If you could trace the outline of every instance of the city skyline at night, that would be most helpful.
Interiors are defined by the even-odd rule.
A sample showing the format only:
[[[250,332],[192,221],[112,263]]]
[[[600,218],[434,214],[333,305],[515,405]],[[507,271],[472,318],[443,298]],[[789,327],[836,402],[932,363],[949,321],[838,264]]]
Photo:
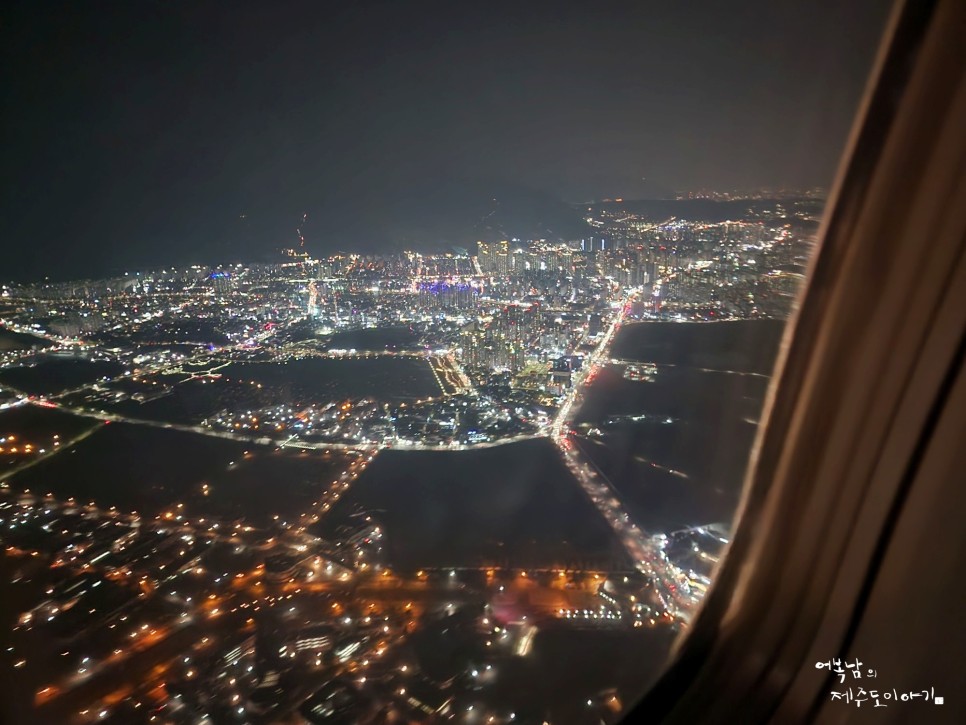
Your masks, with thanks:
[[[664,673],[676,642],[700,628],[745,509],[749,468],[772,411],[777,367],[808,284],[826,213],[889,9],[877,0],[719,3],[403,2],[15,2],[0,11],[2,134],[0,228],[0,721],[116,725],[353,724],[616,725]]]

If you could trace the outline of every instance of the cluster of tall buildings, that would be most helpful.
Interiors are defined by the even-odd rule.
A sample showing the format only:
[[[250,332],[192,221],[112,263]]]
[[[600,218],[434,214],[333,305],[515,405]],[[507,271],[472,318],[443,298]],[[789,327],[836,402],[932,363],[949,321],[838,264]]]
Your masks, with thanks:
[[[645,285],[654,281],[657,276],[657,264],[653,253],[642,245],[632,247],[625,247],[619,250],[614,250],[596,255],[595,262],[598,274],[603,277],[608,278],[625,287],[633,287]]]
[[[481,273],[506,278],[520,277],[535,278],[570,278],[578,281],[587,276],[597,275],[610,278],[624,286],[640,286],[656,279],[656,259],[649,246],[641,243],[611,246],[604,237],[592,237],[569,244],[553,244],[537,241],[529,243],[525,246],[513,246],[509,241],[489,242],[477,242],[477,258]]]
[[[471,324],[461,333],[461,340],[464,363],[470,366],[517,371],[526,365],[528,351],[541,331],[542,313],[540,304],[510,304],[495,314],[488,322]]]
[[[471,281],[433,281],[431,282],[422,282],[417,285],[420,306],[426,309],[446,309],[469,310],[476,309],[483,288],[482,284]]]
[[[495,242],[485,242],[481,241],[477,243],[477,259],[481,273],[505,277],[544,273],[570,275],[580,264],[577,258],[581,256],[581,249],[559,244],[554,244],[538,241],[533,241],[524,246],[517,244],[513,246],[506,240]]]

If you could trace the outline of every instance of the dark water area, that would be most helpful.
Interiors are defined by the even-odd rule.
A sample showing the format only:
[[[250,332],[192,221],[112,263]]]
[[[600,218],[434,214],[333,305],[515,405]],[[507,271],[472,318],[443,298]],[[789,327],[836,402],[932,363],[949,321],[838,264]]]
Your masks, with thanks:
[[[69,389],[89,384],[104,378],[109,378],[119,375],[125,369],[119,363],[108,361],[91,361],[79,359],[48,359],[31,366],[11,367],[0,370],[0,383],[4,384],[31,395],[53,395]]]
[[[197,424],[221,410],[244,411],[282,402],[271,388],[260,388],[242,380],[208,379],[184,380],[183,376],[154,376],[159,384],[172,386],[169,391],[159,397],[142,402],[132,399],[100,406],[107,410],[135,419],[186,424]]]
[[[230,381],[242,381],[248,383],[259,383],[270,388],[277,397],[277,403],[296,405],[320,404],[347,399],[370,398],[387,402],[407,401],[438,395],[441,391],[428,362],[423,359],[407,357],[375,357],[346,359],[308,358],[280,362],[260,363],[235,363],[219,371]]]
[[[28,334],[16,332],[4,327],[0,326],[0,351],[19,350],[28,350],[34,348],[47,348],[53,346],[52,343],[43,338]]]
[[[12,488],[79,500],[153,516],[182,503],[179,513],[194,518],[204,517],[227,521],[242,518],[252,526],[265,527],[297,520],[347,467],[354,454],[278,449],[181,431],[119,423],[104,424],[47,409],[24,407],[0,414],[0,437],[14,429],[21,440],[35,440],[51,449],[49,437],[58,430],[63,441],[94,426],[95,432],[80,442],[13,475],[8,481]]]
[[[409,326],[394,326],[353,330],[334,333],[326,344],[328,349],[353,349],[361,351],[412,350],[421,348],[418,337]]]
[[[95,421],[50,408],[24,404],[0,412],[0,438],[12,433],[23,438],[43,437],[50,438],[56,435],[65,440],[90,427]]]
[[[5,450],[0,456],[0,472],[29,461],[42,450],[52,450],[58,441],[63,443],[91,428],[96,422],[56,410],[28,405],[20,405],[0,412],[0,439],[7,439],[11,436],[16,436],[12,445],[9,441],[0,444]],[[9,450],[15,445],[21,452],[26,444],[30,444],[38,453],[15,455]]]
[[[340,526],[354,526],[353,514],[366,510],[383,525],[389,563],[397,569],[409,571],[425,567],[474,566],[488,565],[522,567],[576,566],[627,567],[625,556],[609,527],[568,471],[555,447],[547,440],[541,439],[490,448],[466,451],[382,451],[327,516],[315,528],[320,535],[336,536]]]
[[[452,614],[441,618],[425,617],[416,631],[412,634],[407,643],[407,649],[411,649],[422,673],[436,682],[444,682],[459,675],[474,663],[484,661],[489,653],[480,634],[478,624],[485,608],[481,603],[464,605]]]
[[[231,341],[226,332],[232,328],[231,321],[214,318],[207,319],[189,316],[182,316],[175,320],[161,321],[141,326],[138,330],[128,330],[121,334],[109,331],[98,332],[90,336],[91,340],[103,346],[158,345],[186,345],[190,347],[202,345],[225,345]],[[223,329],[223,322],[228,323],[228,329]]]
[[[666,627],[611,631],[603,630],[576,630],[561,626],[540,630],[534,639],[533,648],[527,657],[511,657],[497,663],[498,679],[487,693],[487,700],[498,702],[501,707],[520,713],[531,713],[538,718],[562,725],[595,725],[601,721],[586,705],[587,700],[596,697],[602,690],[615,687],[625,709],[633,705],[657,678],[665,666],[676,633]]]
[[[115,506],[122,510],[154,515],[191,494],[197,483],[222,471],[233,461],[239,461],[250,446],[223,439],[159,428],[114,423],[101,425],[101,429],[77,445],[14,475],[9,481],[13,489],[29,489],[38,493],[52,493],[62,500],[72,496],[81,502],[93,501],[104,507]]]
[[[611,358],[687,367],[756,373],[766,375],[771,375],[785,323],[779,320],[741,320],[735,321],[704,323],[690,323],[646,322],[624,325],[615,339],[611,349]]]
[[[228,466],[214,472],[195,485],[185,501],[185,510],[191,517],[210,517],[226,520],[244,519],[250,525],[258,527],[281,526],[294,523],[319,499],[335,478],[347,468],[351,457],[341,453],[324,454],[314,451],[293,451],[251,447],[250,453]]]
[[[756,421],[769,380],[764,377],[701,371],[680,367],[659,368],[653,382],[627,380],[623,376],[624,367],[615,365],[602,368],[585,395],[577,420],[601,423],[613,418],[644,414],[662,420],[668,417],[681,421],[689,426],[717,428],[723,418],[748,418]]]
[[[747,463],[769,381],[760,371],[770,371],[780,340],[783,324],[773,320],[700,324],[684,323],[643,323],[624,327],[612,351],[613,357],[658,363],[653,382],[626,380],[621,366],[604,367],[588,390],[577,418],[577,444],[615,486],[633,519],[647,532],[670,531],[682,527],[715,522],[730,523],[740,498]]]
[[[290,362],[236,363],[219,370],[221,379],[201,378],[187,380],[184,376],[154,376],[160,386],[171,386],[167,393],[143,402],[131,399],[100,404],[96,407],[135,419],[184,424],[197,424],[223,411],[236,412],[283,405],[298,409],[310,405],[323,405],[348,399],[370,398],[387,402],[404,401],[439,395],[440,389],[427,361],[411,358],[333,359],[309,358]],[[119,382],[114,388],[125,389],[124,382]]]

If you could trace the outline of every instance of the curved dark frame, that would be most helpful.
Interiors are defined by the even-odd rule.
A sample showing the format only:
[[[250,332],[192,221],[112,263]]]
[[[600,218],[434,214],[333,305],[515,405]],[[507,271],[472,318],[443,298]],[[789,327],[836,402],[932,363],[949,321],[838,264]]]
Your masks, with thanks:
[[[733,540],[690,631],[679,640],[668,669],[626,719],[640,722],[727,723],[846,721],[855,714],[828,708],[832,676],[815,670],[816,661],[850,653],[858,640],[869,647],[870,628],[900,617],[900,605],[882,597],[888,582],[909,565],[897,556],[919,533],[903,521],[917,515],[917,526],[948,526],[943,503],[966,505],[964,492],[951,485],[966,467],[957,437],[956,399],[961,398],[966,299],[966,5],[961,0],[908,0],[897,3],[832,196],[801,307],[788,326],[754,450]],[[909,674],[906,661],[923,663],[916,637],[907,637],[891,655],[893,675]],[[935,621],[917,635],[923,642],[944,636],[942,626],[957,627],[952,609],[940,607]],[[964,564],[961,534],[948,540],[950,566]],[[877,709],[875,723],[913,715]],[[930,713],[953,717],[953,707]]]

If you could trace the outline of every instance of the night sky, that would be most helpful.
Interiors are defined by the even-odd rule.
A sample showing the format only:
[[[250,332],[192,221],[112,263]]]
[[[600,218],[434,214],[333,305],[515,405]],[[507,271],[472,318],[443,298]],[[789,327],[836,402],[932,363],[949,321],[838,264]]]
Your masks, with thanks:
[[[0,279],[84,276],[150,265],[255,258],[281,245],[292,246],[303,212],[307,248],[314,253],[465,242],[490,197],[577,201],[613,196],[640,198],[682,189],[828,185],[868,74],[887,13],[887,0],[683,0],[616,2],[314,2],[47,2],[3,3],[0,37],[3,140]]]

